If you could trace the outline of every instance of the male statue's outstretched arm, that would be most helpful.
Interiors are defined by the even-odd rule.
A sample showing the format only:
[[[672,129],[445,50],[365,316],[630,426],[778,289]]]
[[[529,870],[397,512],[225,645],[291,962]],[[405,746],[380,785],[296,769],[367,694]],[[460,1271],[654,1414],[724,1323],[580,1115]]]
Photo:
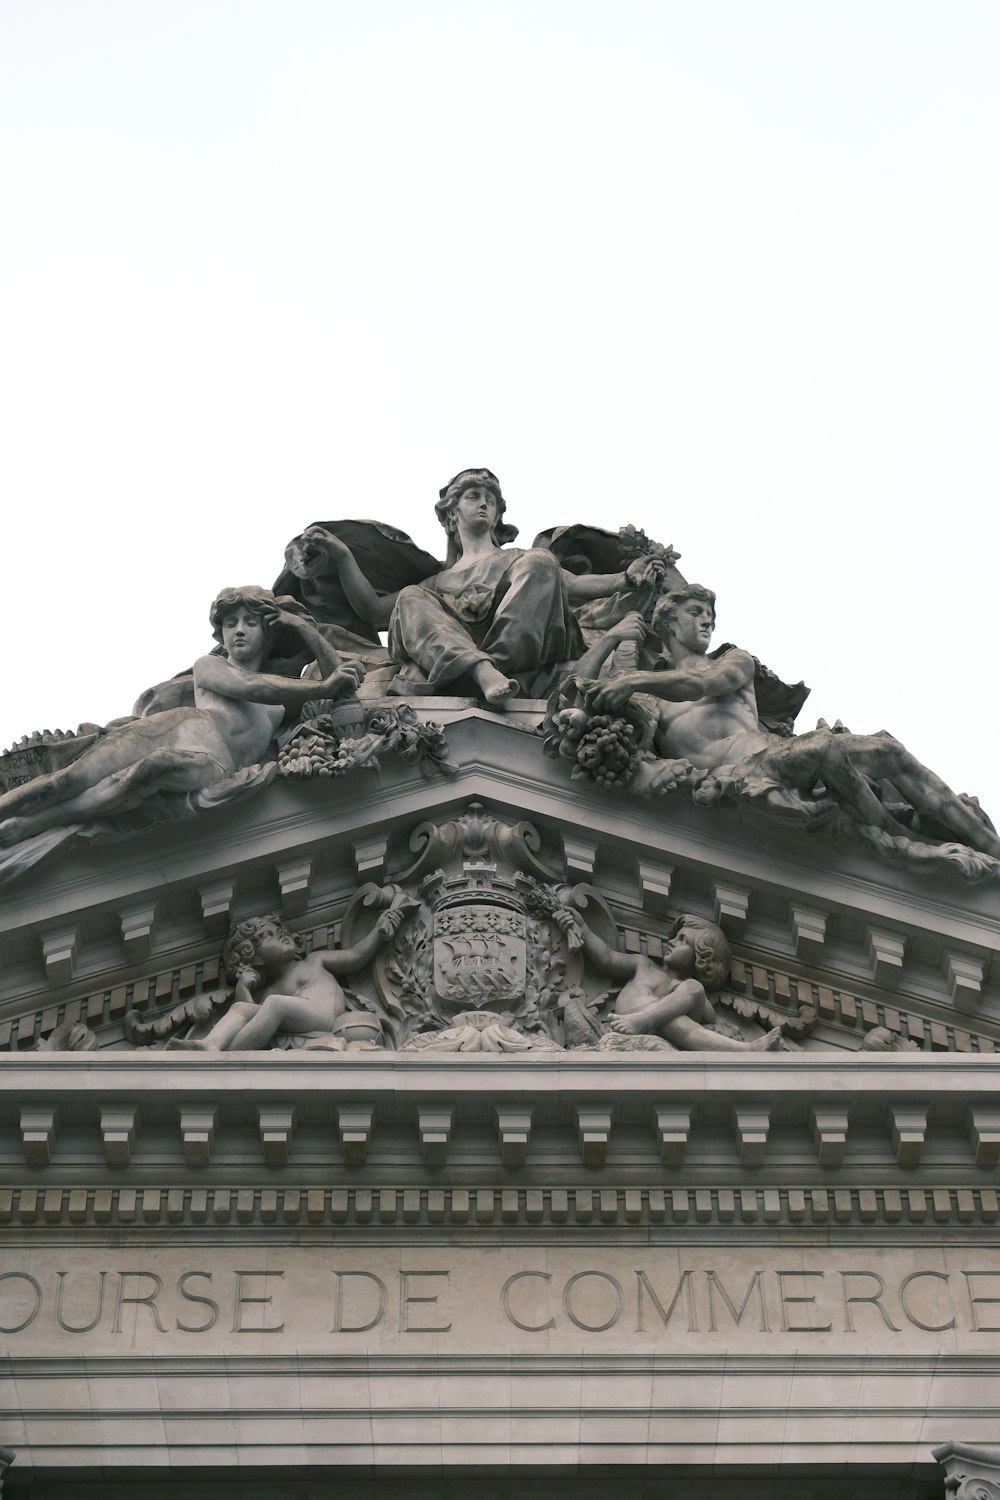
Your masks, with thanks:
[[[755,666],[753,658],[745,651],[733,650],[703,671],[672,668],[660,671],[626,673],[612,679],[597,695],[596,706],[602,710],[619,709],[635,693],[640,692],[669,701],[680,702],[722,698],[747,686],[754,681]]]

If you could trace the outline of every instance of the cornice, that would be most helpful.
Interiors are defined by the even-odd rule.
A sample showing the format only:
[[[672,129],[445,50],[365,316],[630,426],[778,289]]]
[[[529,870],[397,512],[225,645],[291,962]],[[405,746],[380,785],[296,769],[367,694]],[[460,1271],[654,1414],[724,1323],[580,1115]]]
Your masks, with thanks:
[[[1000,1162],[1000,1065],[978,1055],[889,1054],[684,1054],[542,1053],[508,1057],[454,1054],[173,1054],[132,1052],[107,1055],[29,1054],[0,1057],[0,1142],[10,1164],[8,1182],[29,1187],[70,1168],[76,1182],[93,1185],[94,1164],[103,1162],[114,1182],[131,1170],[145,1189],[167,1166],[253,1174],[263,1168],[312,1174],[376,1171],[379,1190],[395,1166],[413,1188],[445,1169],[465,1187],[494,1186],[499,1174],[520,1173],[533,1189],[551,1187],[565,1167],[602,1185],[643,1188],[643,1174],[657,1164],[687,1190],[707,1168],[706,1187],[735,1170],[749,1186],[765,1164],[779,1185],[801,1189],[822,1183],[852,1192],[861,1183],[895,1188],[899,1170],[930,1191],[984,1187]]]
[[[359,1089],[420,1094],[438,1079],[443,1087],[466,1093],[532,1094],[544,1087],[547,1093],[569,1092],[598,1080],[602,1089],[626,1091],[631,1098],[694,1088],[705,1094],[756,1091],[770,1096],[814,1098],[818,1089],[849,1090],[853,1081],[859,1096],[903,1096],[916,1090],[938,1096],[1000,1096],[1000,1061],[993,1055],[875,1054],[801,1053],[760,1055],[687,1053],[630,1054],[580,1051],[499,1056],[481,1053],[420,1055],[379,1052],[316,1055],[307,1051],[166,1055],[151,1051],[93,1054],[0,1054],[0,1098],[14,1086],[36,1091],[47,1084],[82,1096],[99,1090],[135,1087],[152,1093],[236,1087],[255,1094],[289,1087],[353,1093]]]

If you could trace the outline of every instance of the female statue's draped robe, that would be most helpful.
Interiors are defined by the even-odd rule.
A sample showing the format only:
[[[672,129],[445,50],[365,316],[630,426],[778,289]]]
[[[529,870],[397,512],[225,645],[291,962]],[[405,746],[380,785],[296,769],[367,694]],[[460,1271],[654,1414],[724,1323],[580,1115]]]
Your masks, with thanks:
[[[546,549],[496,548],[463,571],[458,579],[441,572],[400,592],[390,621],[389,648],[394,661],[418,666],[428,686],[443,691],[478,663],[490,661],[502,674],[524,680],[538,673],[539,669],[577,658],[583,649],[578,627],[569,606],[562,572],[556,557]]]

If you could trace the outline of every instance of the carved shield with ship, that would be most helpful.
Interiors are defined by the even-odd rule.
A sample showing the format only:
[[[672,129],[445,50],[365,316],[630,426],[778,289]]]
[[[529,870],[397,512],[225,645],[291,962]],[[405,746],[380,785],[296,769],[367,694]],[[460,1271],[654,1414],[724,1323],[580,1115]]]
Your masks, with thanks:
[[[523,912],[495,902],[471,901],[438,908],[433,918],[433,980],[435,995],[448,1010],[508,1008],[524,998],[527,969],[527,942],[526,919]]]

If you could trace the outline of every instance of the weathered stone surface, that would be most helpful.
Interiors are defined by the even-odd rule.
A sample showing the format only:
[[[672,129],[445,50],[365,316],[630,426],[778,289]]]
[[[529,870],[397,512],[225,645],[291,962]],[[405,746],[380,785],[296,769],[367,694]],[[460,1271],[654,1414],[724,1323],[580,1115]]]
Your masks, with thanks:
[[[235,987],[230,1003],[220,1017],[192,1011],[190,1004],[178,1008],[175,1027],[169,1028],[170,1046],[202,1050],[258,1050],[278,1039],[294,1038],[340,1051],[376,1046],[382,1038],[382,1022],[374,1012],[352,1011],[336,976],[352,974],[370,963],[380,947],[394,937],[414,903],[395,887],[371,888],[372,897],[384,907],[366,938],[348,949],[318,949],[306,954],[305,945],[275,916],[248,919],[231,930],[224,952],[225,967]],[[131,1028],[133,1039],[142,1022],[133,1017]]]
[[[260,590],[228,591],[245,621],[228,647],[140,699],[138,718],[70,735],[37,735],[0,759],[1,880],[15,879],[77,834],[121,837],[158,819],[184,816],[259,789],[279,773],[290,778],[338,777],[396,752],[427,775],[455,770],[441,727],[404,703],[386,703],[385,692],[418,702],[444,690],[469,692],[494,711],[551,688],[544,748],[573,765],[573,777],[651,797],[684,790],[703,807],[727,800],[770,819],[861,841],[871,854],[927,874],[956,873],[971,881],[1000,880],[1000,840],[974,799],[956,795],[889,734],[852,735],[839,724],[792,736],[792,722],[807,693],[802,684],[790,688],[747,653],[728,646],[708,656],[715,601],[712,591],[682,582],[673,552],[630,525],[613,538],[589,528],[556,527],[525,551],[503,546],[517,533],[502,520],[506,504],[491,471],[464,470],[442,490],[437,509],[450,541],[443,569],[393,529],[358,521],[312,526],[290,544],[284,584],[296,578],[324,624],[319,627],[297,601]],[[975,1006],[979,982],[975,960],[959,953],[949,960],[951,981],[967,1009]],[[803,957],[817,953],[823,935],[805,906],[794,928]],[[363,706],[356,695],[368,672],[377,685]],[[260,669],[280,636],[282,655],[266,674]],[[311,690],[294,674],[312,657]],[[334,640],[362,654],[343,665]],[[389,655],[374,640],[381,627],[389,628]],[[278,733],[286,710],[300,718]],[[126,941],[144,942],[139,929],[128,928]],[[221,640],[220,608],[212,619]]]

